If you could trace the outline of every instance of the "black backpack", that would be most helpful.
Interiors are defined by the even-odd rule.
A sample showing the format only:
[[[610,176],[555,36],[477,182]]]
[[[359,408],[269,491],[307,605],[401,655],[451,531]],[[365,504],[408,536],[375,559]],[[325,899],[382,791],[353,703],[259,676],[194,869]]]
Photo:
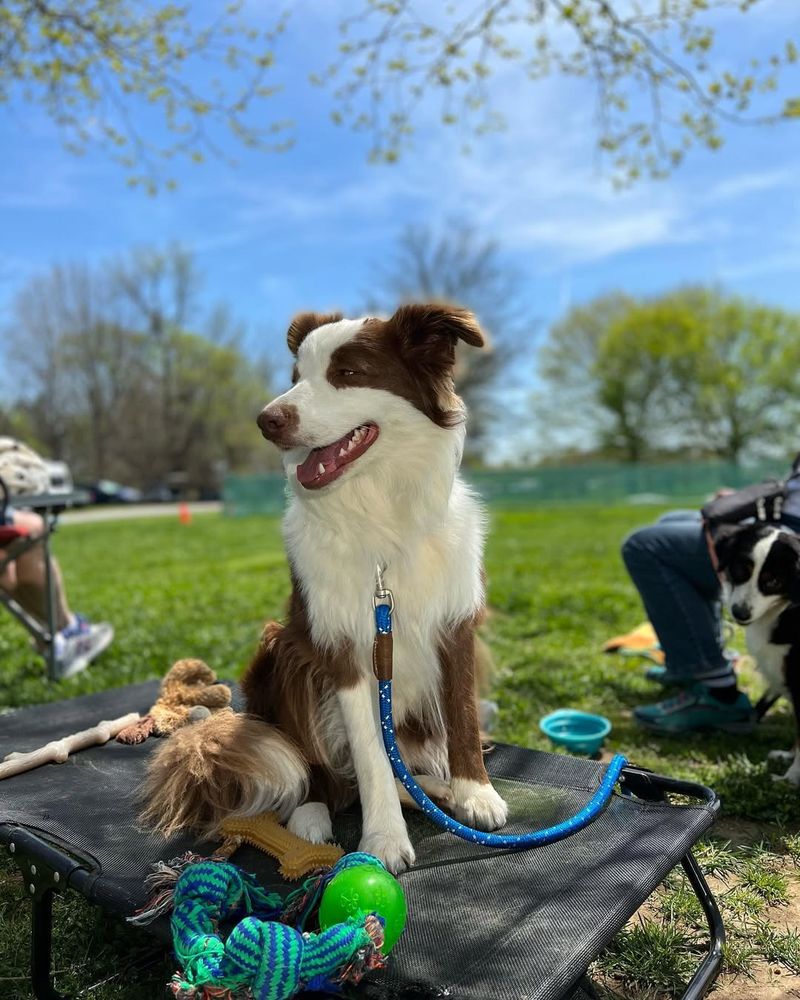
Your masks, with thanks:
[[[712,499],[700,509],[706,527],[710,530],[718,525],[736,523],[751,519],[761,522],[776,522],[781,520],[784,503],[787,497],[789,480],[800,473],[800,452],[794,460],[790,473],[785,479],[770,479]]]

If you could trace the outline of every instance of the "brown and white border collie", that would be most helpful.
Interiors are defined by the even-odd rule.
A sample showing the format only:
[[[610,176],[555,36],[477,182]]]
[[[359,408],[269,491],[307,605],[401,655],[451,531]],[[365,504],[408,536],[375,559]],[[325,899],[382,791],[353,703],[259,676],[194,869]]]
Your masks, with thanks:
[[[374,633],[372,603],[377,565],[384,567],[384,582],[394,595],[394,715],[401,751],[410,769],[466,823],[489,831],[506,823],[507,805],[489,782],[482,757],[475,692],[476,629],[485,601],[482,561],[485,526],[483,508],[458,475],[465,435],[465,410],[452,384],[456,343],[482,347],[485,340],[473,314],[457,307],[436,304],[403,306],[389,319],[344,319],[337,315],[301,314],[290,325],[287,342],[296,359],[292,388],[267,405],[257,419],[263,435],[281,450],[290,490],[283,528],[293,587],[287,620],[266,625],[258,650],[242,681],[248,715],[218,715],[173,734],[155,753],[145,788],[147,821],[168,833],[185,826],[210,834],[228,814],[277,810],[296,834],[320,843],[332,836],[331,813],[360,797],[364,823],[359,849],[374,854],[396,872],[415,861],[396,785],[381,740],[371,656]]]

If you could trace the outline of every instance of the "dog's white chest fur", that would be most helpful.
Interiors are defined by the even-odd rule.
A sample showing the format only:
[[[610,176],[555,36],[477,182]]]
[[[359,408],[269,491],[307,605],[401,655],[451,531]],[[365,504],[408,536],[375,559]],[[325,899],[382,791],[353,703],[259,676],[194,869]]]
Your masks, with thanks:
[[[759,671],[767,682],[771,693],[786,692],[784,668],[784,662],[790,648],[790,644],[776,645],[770,641],[778,614],[761,617],[746,627],[746,639],[748,651],[756,661]]]
[[[318,648],[337,648],[343,643],[352,644],[358,664],[365,675],[371,671],[371,652],[375,631],[373,604],[377,565],[384,565],[384,582],[394,597],[394,712],[399,724],[408,713],[435,706],[439,688],[438,642],[447,625],[457,623],[477,613],[484,601],[481,571],[483,540],[483,516],[479,504],[460,480],[455,479],[444,519],[421,523],[413,510],[405,512],[390,496],[367,518],[354,517],[352,511],[342,510],[340,518],[334,505],[326,505],[328,518],[309,514],[308,505],[293,499],[283,525],[289,557],[309,613],[312,640]]]

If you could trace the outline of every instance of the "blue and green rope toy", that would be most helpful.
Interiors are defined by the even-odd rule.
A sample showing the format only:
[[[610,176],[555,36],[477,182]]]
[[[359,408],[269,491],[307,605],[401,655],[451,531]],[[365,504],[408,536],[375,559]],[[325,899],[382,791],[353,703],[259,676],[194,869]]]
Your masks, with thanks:
[[[253,877],[227,861],[180,859],[159,866],[149,885],[160,891],[146,912],[131,919],[135,923],[146,923],[170,909],[173,946],[181,969],[173,977],[169,988],[178,1000],[248,997],[254,1000],[288,1000],[301,990],[339,992],[345,982],[357,983],[366,971],[384,966],[384,915],[360,910],[343,921],[325,927],[318,933],[304,932],[302,927],[336,875],[368,867],[389,876],[379,859],[363,854],[346,855],[328,872],[310,880],[283,902],[278,894],[264,891]],[[224,941],[220,931],[220,924],[235,924]],[[300,917],[296,927],[286,922]]]

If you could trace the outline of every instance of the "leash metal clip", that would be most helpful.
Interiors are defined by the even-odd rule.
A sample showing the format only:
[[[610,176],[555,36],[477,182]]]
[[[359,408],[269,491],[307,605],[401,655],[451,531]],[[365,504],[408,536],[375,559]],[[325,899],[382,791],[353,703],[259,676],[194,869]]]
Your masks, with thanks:
[[[376,586],[373,598],[373,608],[377,608],[380,604],[388,604],[391,613],[394,608],[394,600],[392,592],[384,586],[383,573],[386,569],[385,565],[376,564]]]

